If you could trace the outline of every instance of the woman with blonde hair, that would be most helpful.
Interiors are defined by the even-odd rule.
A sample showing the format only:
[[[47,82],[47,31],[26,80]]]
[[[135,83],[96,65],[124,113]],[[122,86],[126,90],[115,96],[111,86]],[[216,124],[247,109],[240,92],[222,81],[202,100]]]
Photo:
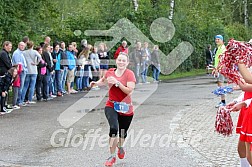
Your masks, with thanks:
[[[97,52],[99,56],[100,62],[100,78],[102,78],[105,74],[109,67],[108,65],[109,63],[109,52],[107,50],[106,44],[104,43],[100,43],[98,52]]]
[[[89,79],[91,76],[90,77],[91,71],[91,69],[89,57],[91,51],[90,50],[92,49],[92,45],[86,45],[88,46],[84,48],[83,53],[85,60],[86,61],[84,67],[84,73],[82,83],[84,91],[88,91],[90,89],[89,86]]]
[[[76,77],[76,86],[78,91],[80,91],[84,89],[86,86],[87,88],[86,79],[85,82],[85,86],[84,83],[84,76],[85,66],[90,63],[88,62],[89,54],[89,50],[88,48],[84,48],[77,57],[77,70],[75,75]],[[88,71],[87,67],[86,70],[87,71]]]

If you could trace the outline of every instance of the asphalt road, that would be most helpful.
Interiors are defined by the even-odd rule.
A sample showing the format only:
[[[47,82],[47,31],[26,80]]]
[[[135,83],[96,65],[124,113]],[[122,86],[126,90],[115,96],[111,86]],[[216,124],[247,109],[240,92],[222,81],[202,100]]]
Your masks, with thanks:
[[[162,167],[173,167],[222,166],[235,166],[239,165],[239,160],[236,151],[237,135],[225,139],[214,132],[214,123],[215,111],[214,106],[219,100],[210,92],[216,88],[215,80],[208,76],[200,76],[174,80],[157,84],[137,85],[134,95],[134,105],[138,107],[135,112],[134,118],[129,131],[129,136],[125,146],[126,152],[125,160],[117,160],[115,167],[149,167],[153,166]],[[37,166],[42,167],[46,166],[57,167],[101,167],[109,155],[107,139],[108,130],[108,125],[103,110],[105,102],[107,90],[104,88],[98,91],[93,91],[88,94],[84,93],[80,93],[57,98],[47,102],[42,102],[22,108],[0,117],[0,166],[19,166],[26,167]],[[230,95],[228,99],[235,97],[237,93]],[[215,157],[218,148],[221,154]],[[237,113],[233,116],[236,120]],[[229,142],[227,150],[226,142]]]

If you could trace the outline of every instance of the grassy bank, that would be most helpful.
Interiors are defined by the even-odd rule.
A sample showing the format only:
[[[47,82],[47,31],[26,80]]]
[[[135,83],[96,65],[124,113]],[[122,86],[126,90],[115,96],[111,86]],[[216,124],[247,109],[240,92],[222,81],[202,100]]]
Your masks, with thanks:
[[[160,75],[159,79],[162,80],[167,80],[180,78],[194,76],[201,75],[206,73],[206,70],[204,69],[194,69],[194,70],[187,72],[175,72],[169,75]]]

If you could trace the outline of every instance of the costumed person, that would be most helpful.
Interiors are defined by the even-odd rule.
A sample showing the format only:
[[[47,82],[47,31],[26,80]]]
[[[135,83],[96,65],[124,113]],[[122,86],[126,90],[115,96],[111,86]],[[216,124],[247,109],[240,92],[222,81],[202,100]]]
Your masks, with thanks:
[[[242,92],[240,96],[232,101],[231,103],[227,104],[226,108],[230,108],[231,111],[240,111],[239,114],[239,115],[236,128],[236,132],[237,134],[241,134],[242,123],[244,119],[244,115],[246,114],[248,108],[245,104],[248,102],[245,100],[250,100],[252,97],[252,92],[248,92],[252,90],[252,85],[250,84],[246,84],[240,83],[239,85],[242,90],[246,92]],[[237,148],[240,159],[240,161],[241,167],[248,167],[250,166],[246,156],[246,150],[245,141],[240,138],[238,142]]]
[[[236,132],[240,134],[238,145],[238,152],[241,159],[241,167],[249,167],[252,163],[252,151],[251,147],[252,137],[252,106],[250,105],[251,101],[252,93],[252,76],[251,72],[246,68],[251,66],[251,62],[252,48],[250,44],[237,41],[232,39],[228,42],[227,49],[220,59],[220,62],[217,68],[219,72],[226,76],[230,80],[235,83],[239,85],[239,86],[245,93],[238,98],[239,99],[227,105],[227,108],[229,108],[229,111],[240,111],[240,112],[237,124]]]
[[[238,147],[239,154],[241,158],[241,159],[245,157],[244,156],[245,154],[250,165],[252,165],[252,151],[251,147],[252,139],[252,106],[250,105],[251,101],[252,88],[252,84],[251,79],[247,80],[246,78],[248,77],[252,77],[251,73],[247,70],[246,66],[241,61],[238,65],[239,70],[245,81],[251,83],[251,84],[244,84],[243,89],[241,84],[239,84],[240,87],[247,92],[245,92],[243,101],[234,105],[231,109],[231,111],[238,111],[241,109],[237,126],[239,128],[238,130],[240,134],[240,139]],[[246,160],[242,159],[240,163],[244,163],[244,166]]]
[[[227,105],[230,106],[230,111],[240,111],[237,124],[236,131],[237,134],[240,134],[240,136],[238,144],[238,152],[240,159],[241,167],[249,167],[249,161],[251,165],[252,160],[251,145],[250,147],[252,140],[248,138],[252,138],[248,136],[252,134],[252,130],[251,129],[249,133],[247,128],[252,125],[248,125],[249,115],[250,117],[252,116],[251,111],[251,106],[250,106],[252,95],[252,84],[246,84],[248,83],[242,84],[242,83],[238,85],[240,86],[242,90],[245,90],[245,93],[235,100],[231,104]],[[240,97],[243,97],[242,100],[238,100],[242,98]]]
[[[104,77],[99,80],[95,82],[91,82],[91,86],[98,85],[96,86],[101,86],[107,83],[109,87],[109,96],[107,102],[106,101],[105,114],[107,119],[110,127],[109,137],[110,149],[110,157],[105,161],[105,166],[112,166],[116,161],[116,149],[118,146],[118,150],[117,154],[119,159],[123,159],[125,155],[124,144],[125,139],[127,136],[127,132],[131,123],[134,114],[131,96],[135,87],[136,79],[133,71],[127,69],[129,62],[129,58],[127,54],[120,52],[116,60],[116,64],[117,68],[112,68],[107,71]],[[119,139],[117,136],[119,132]]]

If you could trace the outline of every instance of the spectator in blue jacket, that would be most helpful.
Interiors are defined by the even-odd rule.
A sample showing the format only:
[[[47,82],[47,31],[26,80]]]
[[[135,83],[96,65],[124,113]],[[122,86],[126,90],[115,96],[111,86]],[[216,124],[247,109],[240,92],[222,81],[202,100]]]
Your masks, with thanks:
[[[74,45],[70,44],[68,45],[68,49],[66,53],[68,62],[68,66],[67,81],[67,88],[68,94],[73,93],[77,93],[77,91],[72,88],[74,87],[71,87],[71,83],[74,82],[74,73],[76,65],[75,57],[72,51],[73,51],[73,46]]]
[[[60,48],[58,43],[55,43],[54,45],[54,49],[52,54],[54,66],[55,74],[55,81],[54,79],[55,85],[55,92],[57,92],[57,96],[61,96],[63,95],[62,92],[62,82],[61,78],[62,78],[61,76],[63,71],[61,66],[61,55]]]

